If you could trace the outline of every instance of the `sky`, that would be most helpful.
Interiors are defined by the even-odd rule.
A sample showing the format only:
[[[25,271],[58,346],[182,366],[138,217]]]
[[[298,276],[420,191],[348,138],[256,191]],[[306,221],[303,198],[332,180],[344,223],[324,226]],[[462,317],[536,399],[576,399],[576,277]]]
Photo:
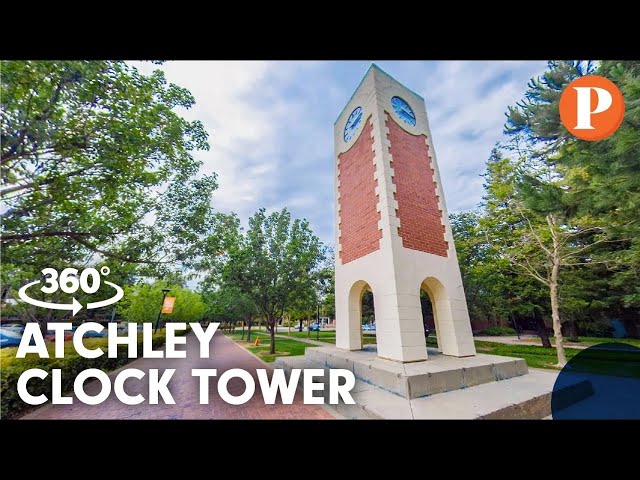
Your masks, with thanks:
[[[333,124],[371,64],[375,64],[425,99],[447,206],[450,213],[473,209],[482,200],[485,163],[495,143],[501,139],[506,109],[522,98],[530,79],[543,73],[547,63],[541,61],[198,61],[172,61],[159,66],[144,62],[131,62],[145,74],[157,68],[164,70],[167,80],[191,91],[197,102],[192,109],[179,112],[187,119],[202,121],[209,135],[210,151],[195,153],[194,157],[203,162],[202,173],[217,172],[219,186],[211,201],[217,211],[237,213],[244,222],[261,206],[269,212],[288,207],[294,217],[309,219],[313,231],[329,246],[334,243],[334,159]]]

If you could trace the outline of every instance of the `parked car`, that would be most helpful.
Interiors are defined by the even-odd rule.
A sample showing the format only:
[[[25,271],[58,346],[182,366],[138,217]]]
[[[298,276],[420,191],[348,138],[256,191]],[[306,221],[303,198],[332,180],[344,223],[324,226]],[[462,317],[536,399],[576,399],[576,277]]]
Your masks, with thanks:
[[[98,332],[89,330],[84,333],[83,338],[99,338],[106,337],[107,335],[106,330],[101,331],[103,332]]]
[[[20,323],[13,323],[9,324],[5,324],[0,327],[11,330],[21,334],[24,332],[25,326],[24,324]]]
[[[314,332],[320,330],[320,326],[316,323],[314,323],[310,325],[309,330]]]
[[[7,328],[1,327],[0,330],[0,348],[16,346],[20,344],[21,337],[21,333],[18,333],[13,330]]]

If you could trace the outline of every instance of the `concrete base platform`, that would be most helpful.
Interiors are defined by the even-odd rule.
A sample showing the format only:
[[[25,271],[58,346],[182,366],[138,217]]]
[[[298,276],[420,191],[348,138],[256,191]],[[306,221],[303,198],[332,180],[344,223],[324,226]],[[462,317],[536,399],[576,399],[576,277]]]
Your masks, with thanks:
[[[396,419],[540,419],[551,415],[551,394],[558,372],[536,371],[529,372],[524,359],[480,354],[474,357],[458,358],[445,356],[429,348],[429,361],[404,364],[377,358],[375,348],[351,352],[327,346],[307,349],[304,357],[281,357],[276,360],[275,367],[284,369],[287,375],[295,368],[303,369],[310,368],[344,368],[352,371],[356,378],[356,385],[351,392],[356,405],[339,404],[333,407],[345,418]],[[571,392],[572,401],[578,401],[588,394],[580,390]]]
[[[401,363],[383,359],[377,356],[375,345],[368,345],[364,350],[354,351],[347,351],[332,347],[307,348],[305,356],[306,359],[323,367],[332,368],[342,368],[351,370],[358,379],[405,398],[410,399],[461,389],[527,374],[528,370],[525,360],[516,358],[502,356],[479,354],[473,357],[458,358],[442,355],[437,349],[428,348],[429,360],[411,363]]]

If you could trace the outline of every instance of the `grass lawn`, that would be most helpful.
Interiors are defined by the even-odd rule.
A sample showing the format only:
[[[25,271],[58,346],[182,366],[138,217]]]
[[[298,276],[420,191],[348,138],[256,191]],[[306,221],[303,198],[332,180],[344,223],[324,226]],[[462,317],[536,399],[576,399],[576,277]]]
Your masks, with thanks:
[[[482,353],[522,358],[526,361],[528,366],[534,368],[556,369],[555,365],[557,361],[555,348],[549,349],[532,345],[519,345],[505,344],[480,340],[475,340],[476,349],[478,353]],[[294,339],[304,339],[309,338],[316,341],[317,332],[311,332],[311,336],[307,338],[307,332],[291,331],[291,340],[280,337],[276,339],[276,345],[277,351],[276,355],[269,355],[269,335],[262,331],[258,332],[252,329],[252,338],[255,339],[254,334],[260,337],[260,346],[254,347],[253,342],[249,343],[241,340],[241,332],[226,335],[259,356],[266,362],[273,362],[277,356],[292,355],[303,355],[305,348],[312,345]],[[619,341],[633,345],[640,346],[640,340],[630,339],[619,339],[588,337],[581,337],[580,345],[594,344]],[[335,345],[335,331],[320,331],[320,341]],[[362,340],[365,345],[377,343],[375,334],[365,333]],[[565,346],[565,354],[568,361],[581,350]],[[436,337],[430,336],[425,340],[428,347],[437,347],[437,341]],[[288,333],[284,329],[277,334],[285,337]]]
[[[288,332],[288,328],[284,327],[278,330],[277,335],[290,336],[293,338],[302,338],[304,339],[308,338],[312,340],[317,340],[318,332],[320,341],[325,341],[329,340],[331,341],[335,341],[335,331],[330,331],[310,332],[309,338],[306,331],[301,332],[292,330],[290,334]]]
[[[516,357],[525,359],[529,367],[540,368],[555,369],[554,365],[557,363],[556,351],[555,348],[545,348],[540,346],[518,345],[505,344],[494,342],[475,340],[476,350],[479,353]],[[580,349],[565,348],[565,354],[568,360],[581,351]]]
[[[613,338],[591,337],[578,337],[578,343],[569,342],[565,339],[564,343],[570,345],[578,345],[588,347],[586,346],[596,345],[600,343],[625,343],[636,346],[636,347],[640,347],[640,339],[636,338]],[[555,338],[551,337],[550,339],[552,344],[555,344]]]
[[[604,374],[640,378],[640,365],[637,354],[633,352],[629,353],[614,351],[601,350],[594,352],[582,353],[587,357],[582,357],[578,365],[573,364],[574,368],[585,369],[591,373],[600,372]],[[557,361],[555,348],[548,349],[539,346],[517,345],[511,345],[475,340],[476,348],[479,353],[483,353],[516,357],[525,359],[529,367],[539,368],[556,369],[555,365]],[[565,354],[568,360],[584,350],[565,347]]]
[[[269,363],[274,362],[276,357],[281,356],[287,356],[304,355],[305,349],[314,345],[291,339],[276,338],[276,355],[269,354],[269,335],[264,332],[257,332],[252,329],[251,335],[252,339],[250,343],[243,339],[241,330],[234,333],[223,332],[226,336],[232,339],[237,343],[259,357],[264,361]],[[259,338],[260,342],[259,346],[254,346],[255,338]]]
[[[323,342],[335,345],[336,335],[335,331],[320,331],[319,340]],[[292,331],[290,336],[293,338],[309,339],[314,340],[318,340],[318,332],[311,332],[311,336],[307,338],[307,332],[302,332]],[[369,334],[365,333],[363,336],[363,344],[376,344],[376,339],[375,334]],[[278,336],[279,335],[289,336],[287,332],[278,332]]]

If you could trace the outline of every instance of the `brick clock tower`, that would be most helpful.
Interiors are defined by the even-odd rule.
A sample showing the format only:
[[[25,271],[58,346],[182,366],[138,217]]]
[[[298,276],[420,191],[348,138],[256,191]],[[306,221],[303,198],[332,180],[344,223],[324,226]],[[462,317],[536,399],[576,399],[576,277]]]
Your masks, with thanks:
[[[422,290],[428,294],[432,304],[439,348],[443,354],[460,357],[476,355],[462,281],[440,179],[424,99],[372,64],[335,124],[336,236],[335,285],[336,292],[336,347],[348,350],[362,350],[361,299],[366,290],[373,291],[378,357],[401,362],[413,362],[427,359],[420,295]]]

